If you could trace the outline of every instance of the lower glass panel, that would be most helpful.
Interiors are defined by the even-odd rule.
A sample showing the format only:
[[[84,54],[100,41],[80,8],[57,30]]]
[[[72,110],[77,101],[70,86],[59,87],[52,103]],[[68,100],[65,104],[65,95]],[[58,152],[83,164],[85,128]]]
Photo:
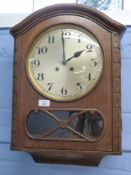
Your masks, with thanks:
[[[37,113],[33,111],[30,112],[27,118],[27,129],[29,134],[33,137],[41,139],[48,139],[46,138],[55,139],[82,139],[91,141],[92,140],[97,140],[101,135],[103,131],[104,126],[104,122],[103,117],[100,112],[99,112],[95,110],[74,111],[70,110],[72,111],[38,111]]]

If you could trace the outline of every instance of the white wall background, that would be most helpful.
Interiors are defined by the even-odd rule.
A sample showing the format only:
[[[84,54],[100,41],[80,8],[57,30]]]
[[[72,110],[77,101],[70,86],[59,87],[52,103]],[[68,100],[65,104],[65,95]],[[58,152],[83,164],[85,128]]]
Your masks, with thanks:
[[[0,27],[10,27],[18,23],[19,22],[31,13],[37,10],[46,6],[51,5],[58,3],[74,3],[77,1],[75,0],[0,0]],[[103,11],[103,13],[107,14],[110,17],[126,25],[130,25],[131,23],[131,0],[123,0],[124,4],[123,2],[124,9],[122,10],[115,9],[107,11]]]
[[[54,4],[59,3],[72,3],[79,2],[79,3],[82,1],[78,0],[3,0],[5,1],[1,0],[0,1],[0,13],[30,13],[34,11],[39,9],[40,8],[45,7],[45,6]],[[116,7],[116,8],[120,6],[119,5],[123,8],[124,11],[131,11],[131,1],[129,0],[112,0],[113,8]],[[106,3],[106,0],[103,0],[104,3]],[[115,11],[118,9],[114,9]],[[121,2],[121,6],[120,4]],[[83,1],[84,3],[84,0]],[[108,3],[108,0],[107,1]]]

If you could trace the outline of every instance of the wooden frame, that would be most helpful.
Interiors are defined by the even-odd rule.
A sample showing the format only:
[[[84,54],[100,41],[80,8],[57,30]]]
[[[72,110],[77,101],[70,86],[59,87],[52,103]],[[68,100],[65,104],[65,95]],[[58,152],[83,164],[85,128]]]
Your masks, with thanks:
[[[12,141],[11,148],[17,150],[23,150],[31,153],[36,161],[68,163],[83,164],[98,164],[100,158],[107,154],[117,154],[121,153],[121,110],[120,77],[120,34],[124,31],[125,27],[119,23],[107,17],[107,16],[100,12],[83,5],[73,4],[64,4],[60,5],[56,5],[44,8],[32,14],[23,21],[11,29],[11,32],[15,39],[15,44],[14,75],[13,102],[13,118]],[[93,91],[86,96],[76,101],[65,103],[51,101],[49,107],[42,107],[38,106],[38,99],[46,99],[38,93],[32,86],[28,79],[25,69],[25,61],[30,47],[34,39],[44,30],[52,26],[58,25],[59,24],[72,24],[80,26],[88,30],[94,34],[101,44],[104,54],[104,69],[100,81]],[[104,122],[104,134],[96,143],[90,142],[77,141],[72,140],[69,144],[68,141],[58,140],[38,140],[31,138],[27,135],[25,127],[28,114],[33,110],[37,111],[39,110],[43,111],[60,109],[73,110],[77,108],[81,110],[86,109],[96,109],[102,113]]]

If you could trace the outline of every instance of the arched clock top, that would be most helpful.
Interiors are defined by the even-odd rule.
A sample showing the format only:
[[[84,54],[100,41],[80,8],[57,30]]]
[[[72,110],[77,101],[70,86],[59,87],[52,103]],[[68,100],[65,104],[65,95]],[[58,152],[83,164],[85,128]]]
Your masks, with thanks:
[[[125,26],[114,20],[109,17],[103,13],[97,10],[87,6],[80,4],[66,3],[64,4],[58,4],[50,6],[48,6],[37,11],[33,13],[27,17],[21,22],[12,28],[10,32],[15,36],[23,34],[32,28],[32,27],[45,20],[52,17],[64,15],[72,15],[79,16],[90,19],[91,20],[100,25],[108,30],[113,31],[120,33],[125,29]]]

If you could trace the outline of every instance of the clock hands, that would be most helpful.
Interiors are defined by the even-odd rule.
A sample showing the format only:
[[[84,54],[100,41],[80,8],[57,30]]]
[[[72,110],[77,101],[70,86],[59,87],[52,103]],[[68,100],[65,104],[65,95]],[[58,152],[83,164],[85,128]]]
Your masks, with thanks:
[[[63,53],[63,59],[62,64],[65,65],[66,64],[65,59],[65,46],[64,33],[62,29],[62,41]]]
[[[86,49],[79,51],[75,52],[73,56],[64,61],[64,65],[65,64],[72,59],[75,58],[79,57],[85,50]]]
[[[75,52],[73,56],[67,59],[65,59],[65,46],[64,33],[62,29],[62,41],[63,55],[62,64],[65,65],[66,65],[67,62],[74,58],[76,58],[80,56],[83,52],[84,50],[85,52],[85,49],[80,51]]]

